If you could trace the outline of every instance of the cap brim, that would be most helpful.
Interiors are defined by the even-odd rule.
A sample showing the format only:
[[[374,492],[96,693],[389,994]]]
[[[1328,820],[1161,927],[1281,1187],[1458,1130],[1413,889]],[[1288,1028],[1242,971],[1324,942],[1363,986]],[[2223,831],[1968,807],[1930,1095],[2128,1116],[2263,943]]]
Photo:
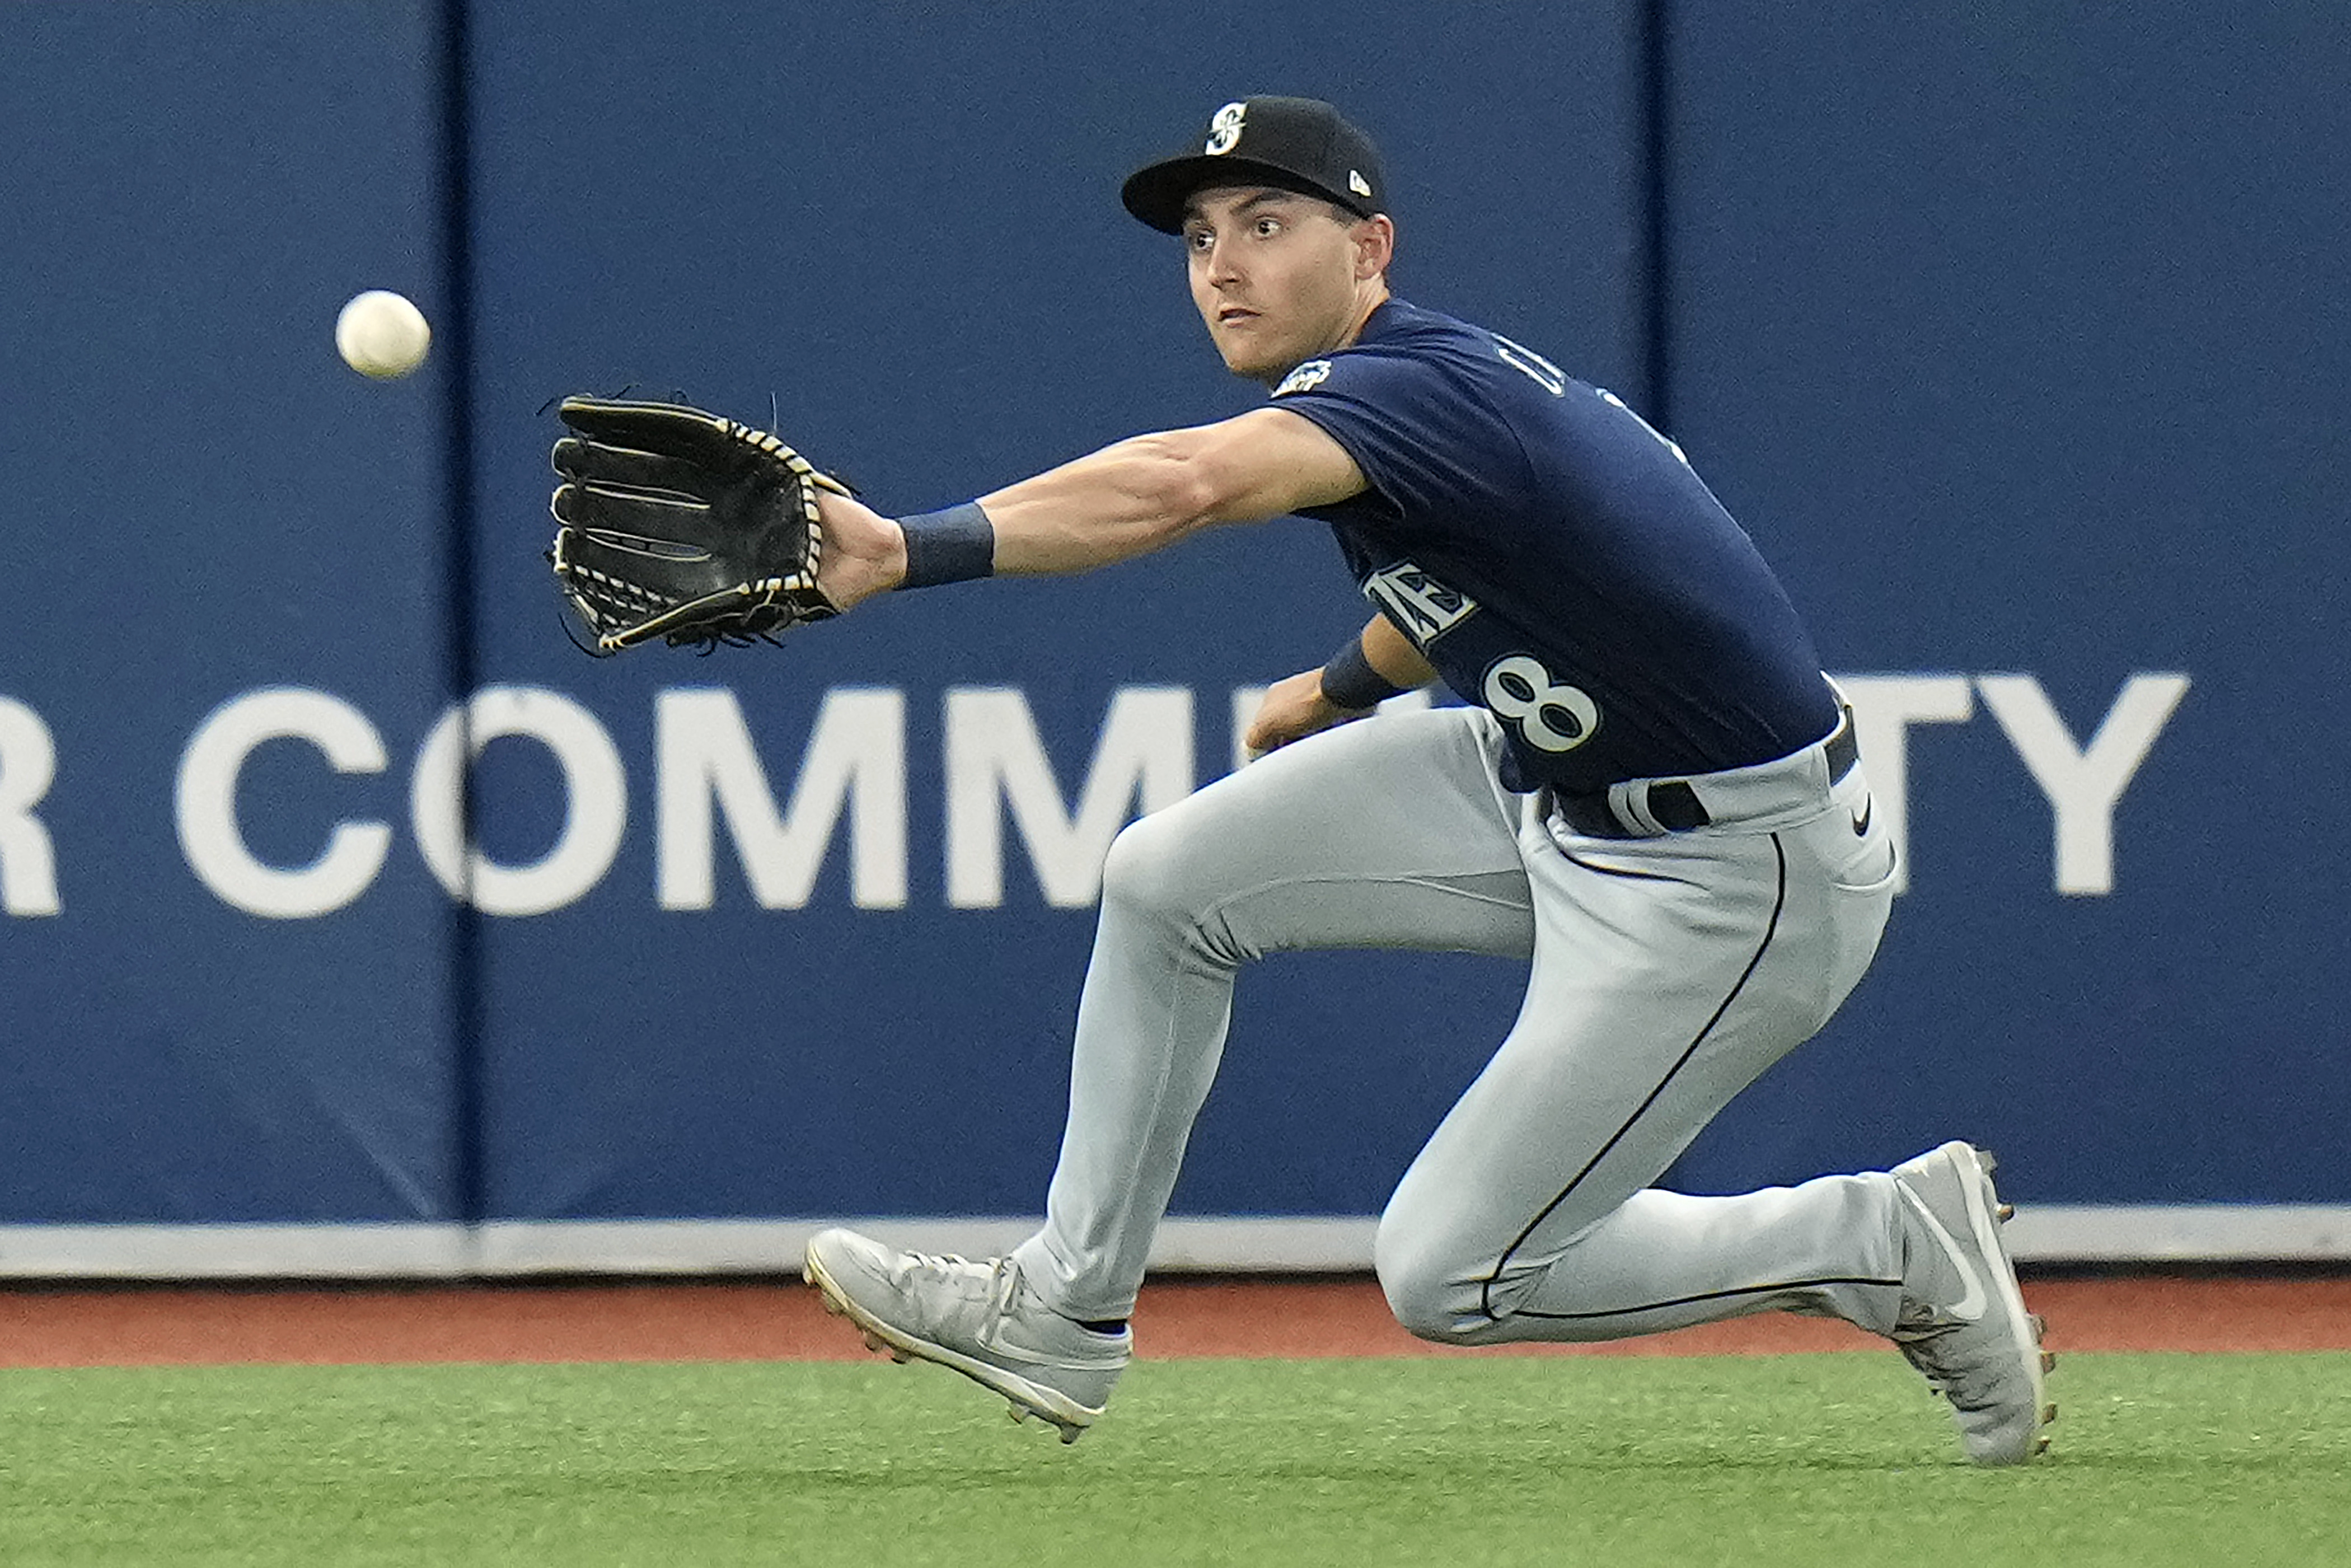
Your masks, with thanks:
[[[1366,216],[1372,215],[1361,202],[1343,193],[1334,192],[1286,169],[1228,154],[1191,154],[1149,165],[1130,176],[1122,188],[1122,203],[1135,218],[1156,230],[1172,235],[1182,233],[1186,204],[1197,192],[1207,187],[1258,184],[1314,195]]]

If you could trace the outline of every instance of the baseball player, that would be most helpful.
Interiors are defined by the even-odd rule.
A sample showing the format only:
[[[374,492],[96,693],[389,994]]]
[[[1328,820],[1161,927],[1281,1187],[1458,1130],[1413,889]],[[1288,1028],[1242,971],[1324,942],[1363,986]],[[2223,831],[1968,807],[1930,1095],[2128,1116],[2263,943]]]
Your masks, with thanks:
[[[1891,1339],[1949,1400],[1970,1459],[2017,1463],[2046,1448],[2045,1355],[2002,1243],[1990,1156],[1955,1141],[1894,1168],[1729,1197],[1686,1197],[1651,1186],[1729,1099],[1827,1020],[1869,965],[1888,912],[1894,856],[1842,704],[1780,583],[1676,446],[1612,393],[1572,378],[1534,347],[1393,297],[1384,280],[1396,241],[1379,155],[1365,135],[1322,101],[1260,96],[1218,108],[1189,152],[1134,173],[1122,194],[1135,218],[1181,238],[1193,300],[1228,368],[1270,389],[1267,405],[1220,423],[1138,436],[958,507],[893,520],[827,493],[821,589],[843,611],[872,594],[983,576],[1083,570],[1170,546],[1198,528],[1300,515],[1328,523],[1372,614],[1326,663],[1272,686],[1247,735],[1261,760],[1125,829],[1107,858],[1096,941],[1077,1015],[1069,1119],[1041,1230],[1005,1258],[979,1261],[901,1251],[839,1228],[810,1241],[805,1276],[882,1351],[952,1366],[1075,1438],[1100,1415],[1133,1350],[1129,1318],[1195,1117],[1216,1073],[1238,967],[1275,951],[1381,946],[1512,955],[1531,964],[1518,1021],[1401,1178],[1377,1229],[1375,1268],[1394,1313],[1414,1334],[1452,1344],[1610,1340],[1771,1310],[1840,1318]],[[1467,705],[1361,721],[1386,696],[1440,681]]]

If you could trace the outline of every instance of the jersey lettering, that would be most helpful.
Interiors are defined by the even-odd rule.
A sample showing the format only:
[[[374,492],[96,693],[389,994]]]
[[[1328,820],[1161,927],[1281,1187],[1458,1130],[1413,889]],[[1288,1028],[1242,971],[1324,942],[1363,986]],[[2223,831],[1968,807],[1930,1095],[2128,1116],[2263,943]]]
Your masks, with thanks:
[[[1568,378],[1557,366],[1541,355],[1499,334],[1491,334],[1499,357],[1533,380],[1553,396],[1563,396]]]
[[[1632,417],[1649,434],[1667,449],[1673,456],[1686,466],[1690,466],[1687,455],[1677,444],[1659,431],[1614,392],[1603,388],[1593,388],[1603,402]]]
[[[1417,644],[1423,647],[1476,612],[1479,604],[1466,594],[1441,582],[1407,559],[1374,572],[1364,585],[1363,593]]]
[[[1570,751],[1590,739],[1601,723],[1597,706],[1588,695],[1577,687],[1554,681],[1549,670],[1536,657],[1514,653],[1497,660],[1488,670],[1481,687],[1485,703],[1497,716],[1516,726],[1526,744],[1549,754]]]
[[[1504,742],[1497,780],[1514,792],[1547,787],[1584,794],[1629,778],[1685,778],[1784,755],[1815,740],[1834,720],[1811,639],[1753,543],[1692,472],[1686,455],[1629,408],[1522,341],[1393,298],[1380,305],[1320,383],[1274,402],[1324,428],[1354,458],[1367,488],[1340,502],[1301,509],[1332,527],[1353,580],[1459,698],[1489,714]]]

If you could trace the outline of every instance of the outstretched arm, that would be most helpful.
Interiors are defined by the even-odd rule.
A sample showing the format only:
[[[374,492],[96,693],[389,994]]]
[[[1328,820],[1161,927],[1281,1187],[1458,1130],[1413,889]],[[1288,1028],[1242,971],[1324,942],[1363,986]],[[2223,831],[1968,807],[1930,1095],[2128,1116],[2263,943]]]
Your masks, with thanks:
[[[979,498],[994,533],[993,571],[996,575],[1073,573],[1149,553],[1211,524],[1259,521],[1346,498],[1365,488],[1365,479],[1343,448],[1312,422],[1286,410],[1265,407],[1218,423],[1134,437]],[[898,523],[848,497],[826,493],[820,502],[829,546],[818,582],[840,609],[899,585],[906,572],[906,539]]]

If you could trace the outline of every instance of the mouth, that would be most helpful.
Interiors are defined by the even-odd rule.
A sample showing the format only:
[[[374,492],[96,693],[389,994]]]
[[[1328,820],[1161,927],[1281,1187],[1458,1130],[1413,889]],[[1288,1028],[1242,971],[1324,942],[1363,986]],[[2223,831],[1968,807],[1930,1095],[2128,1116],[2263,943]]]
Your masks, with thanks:
[[[1256,319],[1259,313],[1249,308],[1237,306],[1227,306],[1219,308],[1217,314],[1217,325],[1230,327]]]

